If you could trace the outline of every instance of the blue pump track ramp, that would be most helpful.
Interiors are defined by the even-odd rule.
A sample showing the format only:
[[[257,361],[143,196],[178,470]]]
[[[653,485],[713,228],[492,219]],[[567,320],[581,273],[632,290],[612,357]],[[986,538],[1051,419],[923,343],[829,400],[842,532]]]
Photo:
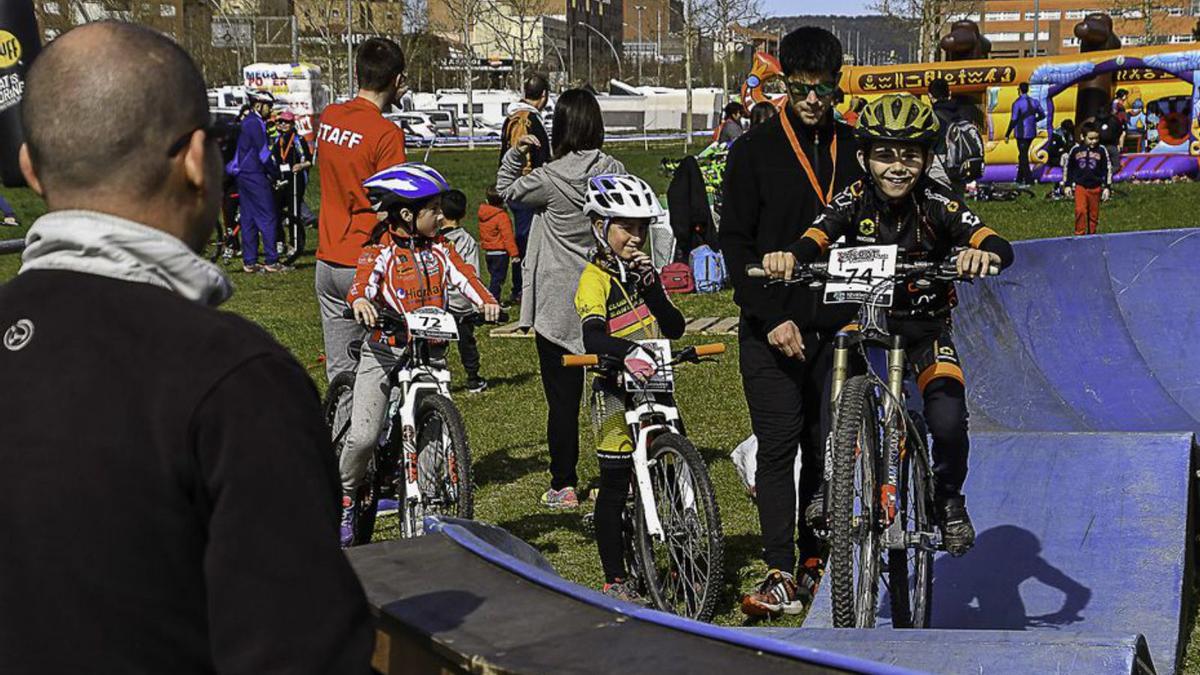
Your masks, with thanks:
[[[476,672],[733,672],[898,672],[898,668],[937,673],[1174,673],[1180,667],[1192,585],[1197,431],[1200,421],[1200,230],[1187,229],[1017,243],[1015,265],[999,278],[960,286],[954,338],[964,361],[971,414],[971,469],[965,489],[979,536],[975,549],[961,559],[939,556],[934,565],[933,629],[898,631],[887,626],[885,590],[881,627],[869,630],[829,629],[828,594],[820,593],[802,629],[719,628],[620,603],[559,578],[532,548],[498,529],[447,523],[419,540],[378,544],[349,551],[387,640],[377,665],[396,655],[435,665],[384,672],[433,672],[435,667]]]

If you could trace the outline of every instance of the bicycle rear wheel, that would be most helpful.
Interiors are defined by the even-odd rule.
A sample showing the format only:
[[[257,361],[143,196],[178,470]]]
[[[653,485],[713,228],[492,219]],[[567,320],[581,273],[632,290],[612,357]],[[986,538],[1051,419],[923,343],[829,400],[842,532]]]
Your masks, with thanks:
[[[418,473],[417,483],[422,495],[423,513],[413,514],[422,519],[425,515],[436,514],[468,519],[473,518],[473,493],[471,459],[464,423],[458,410],[448,398],[437,394],[430,394],[421,398],[416,411],[416,441]]]
[[[647,532],[642,501],[638,497],[637,544],[650,595],[659,609],[703,621],[711,620],[723,582],[724,542],[719,511],[706,465],[699,453],[688,439],[678,434],[668,433],[658,436],[651,444],[648,454],[651,483],[656,509],[664,534],[661,540]]]
[[[874,379],[858,375],[846,382],[839,397],[833,431],[830,529],[831,533],[830,572],[834,627],[874,628],[878,602],[878,589],[882,558],[878,477],[878,461],[882,445],[880,424],[881,406]]]
[[[932,606],[932,577],[933,557],[932,542],[920,537],[919,544],[902,549],[888,550],[888,586],[893,628],[927,628],[930,624]],[[906,418],[908,430],[906,454],[902,460],[899,474],[897,522],[902,533],[908,537],[934,533],[931,472],[924,423],[919,417]]]
[[[350,429],[355,376],[355,372],[343,372],[334,377],[328,388],[323,406],[326,424],[330,431],[336,458],[340,459]],[[362,484],[355,497],[355,502],[358,512],[353,545],[369,543],[374,533],[379,494],[376,466],[376,458],[373,452]]]

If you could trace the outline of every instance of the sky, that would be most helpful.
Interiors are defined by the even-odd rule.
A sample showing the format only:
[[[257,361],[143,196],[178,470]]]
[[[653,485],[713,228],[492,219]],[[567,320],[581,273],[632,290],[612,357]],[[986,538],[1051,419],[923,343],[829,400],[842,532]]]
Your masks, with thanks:
[[[859,15],[868,13],[866,6],[869,0],[763,0],[764,11],[769,15],[829,14],[838,15]]]

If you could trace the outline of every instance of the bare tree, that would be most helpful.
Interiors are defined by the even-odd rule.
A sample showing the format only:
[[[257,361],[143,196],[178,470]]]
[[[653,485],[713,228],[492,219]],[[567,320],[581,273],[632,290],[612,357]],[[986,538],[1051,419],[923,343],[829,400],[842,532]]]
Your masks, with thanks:
[[[978,0],[874,0],[868,7],[884,15],[895,17],[911,22],[918,27],[919,38],[917,59],[921,61],[935,61],[938,56],[937,50],[942,31],[949,20],[956,16],[978,12],[982,2]]]
[[[730,52],[734,50],[733,28],[736,24],[745,25],[763,18],[762,0],[701,0],[701,4],[696,8],[698,25],[715,38],[721,52],[721,87],[724,97],[729,88],[729,67]]]
[[[473,85],[475,59],[473,49],[473,27],[476,23],[486,0],[444,0],[447,25],[437,27],[447,34],[461,36],[462,50],[462,62],[467,102],[469,133],[468,148],[474,149],[475,112],[474,108]]]
[[[1141,44],[1149,45],[1158,43],[1160,38],[1156,16],[1165,14],[1169,8],[1176,7],[1186,8],[1186,4],[1179,2],[1162,2],[1151,0],[1111,0],[1108,12],[1116,20],[1123,19],[1133,21],[1140,19],[1142,24],[1140,35]]]
[[[516,67],[516,86],[518,89],[525,78],[525,65],[528,61],[527,55],[531,44],[539,35],[541,16],[549,11],[547,0],[483,0],[480,14],[478,18],[479,23],[487,27],[495,38],[502,52],[508,54],[513,60]],[[538,60],[542,61],[542,55],[539,51]],[[546,41],[543,34],[541,40]]]
[[[333,84],[342,82],[347,79],[338,75],[345,73],[350,66],[348,57],[344,59],[340,58],[341,50],[337,49],[343,38],[348,17],[340,16],[345,10],[344,0],[306,0],[302,2],[297,2],[295,7],[302,23],[308,30],[317,34],[317,42],[322,50],[327,81]],[[353,91],[345,94],[353,96]]]

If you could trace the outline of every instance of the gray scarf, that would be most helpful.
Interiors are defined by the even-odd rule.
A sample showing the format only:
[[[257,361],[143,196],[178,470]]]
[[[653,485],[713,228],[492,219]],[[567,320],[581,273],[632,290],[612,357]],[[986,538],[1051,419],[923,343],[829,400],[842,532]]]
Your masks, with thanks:
[[[27,233],[21,273],[33,270],[60,270],[92,274],[127,281],[150,284],[172,291],[190,300],[215,307],[230,298],[234,290],[228,278],[217,266],[199,257],[180,240],[166,232],[108,214],[79,210],[64,210],[50,213],[38,219]]]

